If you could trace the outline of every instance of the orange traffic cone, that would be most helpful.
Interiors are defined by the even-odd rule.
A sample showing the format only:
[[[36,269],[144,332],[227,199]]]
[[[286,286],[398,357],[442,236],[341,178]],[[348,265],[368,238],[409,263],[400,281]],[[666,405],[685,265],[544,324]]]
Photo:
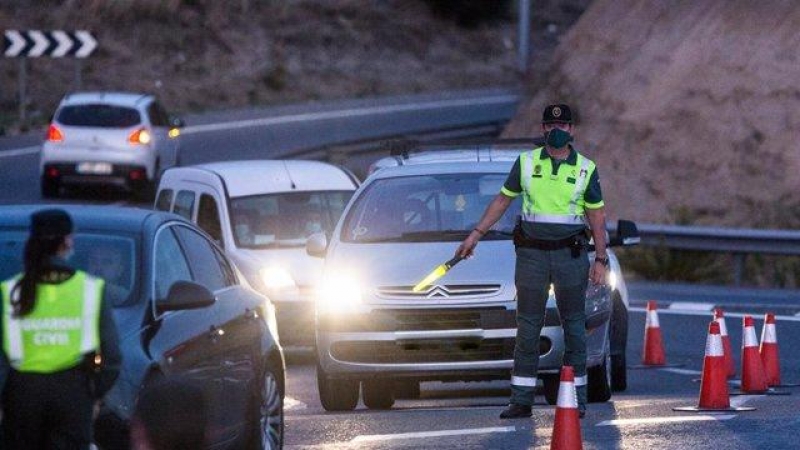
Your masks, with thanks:
[[[582,450],[582,440],[576,390],[574,382],[574,372],[572,366],[562,366],[556,411],[550,450]]]
[[[758,345],[752,316],[745,315],[743,321],[743,333],[741,381],[741,391],[747,393],[763,393],[767,391],[768,387],[763,365],[758,350]]]
[[[725,361],[723,345],[720,332],[720,324],[714,319],[709,325],[709,331],[707,339],[701,379],[700,396],[698,406],[676,407],[672,410],[679,411],[701,412],[708,411],[748,411],[756,409],[751,407],[731,407],[729,397],[727,382],[727,369]]]
[[[776,386],[781,384],[779,357],[774,314],[768,312],[765,316],[765,322],[762,330],[760,347],[759,351],[765,374],[766,381],[768,386]]]
[[[732,356],[732,349],[729,336],[727,330],[726,324],[723,311],[721,308],[714,308],[714,320],[720,325],[720,331],[724,352],[725,362],[727,374],[727,378],[732,378],[736,376],[736,371],[733,357]]]
[[[647,304],[647,312],[645,328],[645,333],[643,353],[642,364],[649,366],[662,366],[666,364],[666,359],[664,350],[662,336],[657,312],[656,301],[650,300]]]

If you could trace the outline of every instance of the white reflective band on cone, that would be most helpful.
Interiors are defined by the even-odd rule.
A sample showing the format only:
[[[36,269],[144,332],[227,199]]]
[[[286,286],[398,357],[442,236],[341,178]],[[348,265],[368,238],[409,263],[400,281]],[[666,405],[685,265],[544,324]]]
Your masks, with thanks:
[[[743,347],[758,347],[758,342],[756,337],[755,330],[753,326],[746,326],[744,332]]]
[[[660,328],[658,316],[656,310],[649,310],[648,312],[647,310],[646,321],[646,328]]]
[[[511,384],[513,385],[520,386],[535,387],[537,379],[536,377],[527,377],[511,376]]]
[[[583,386],[587,385],[587,380],[588,380],[586,375],[578,377],[574,377],[574,385],[577,386]]]
[[[710,357],[724,357],[724,350],[721,337],[719,334],[715,334],[709,333],[707,340],[705,352],[705,356]]]
[[[720,335],[724,337],[728,335],[727,330],[726,323],[724,317],[719,317],[714,320],[719,324],[720,330]]]
[[[577,395],[574,384],[573,382],[561,381],[559,389],[557,403],[557,407],[562,408],[578,409]]]
[[[774,324],[765,324],[762,330],[762,336],[761,343],[770,343],[777,344],[776,330]]]

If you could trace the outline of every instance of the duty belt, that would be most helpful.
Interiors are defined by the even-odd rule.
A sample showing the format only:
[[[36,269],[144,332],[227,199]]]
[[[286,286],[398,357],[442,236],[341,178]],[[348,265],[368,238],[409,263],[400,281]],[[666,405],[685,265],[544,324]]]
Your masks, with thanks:
[[[521,227],[515,227],[513,239],[515,247],[531,248],[548,251],[558,250],[566,248],[572,248],[572,257],[578,257],[587,244],[583,232],[564,239],[556,240],[545,240],[528,238],[521,229]]]

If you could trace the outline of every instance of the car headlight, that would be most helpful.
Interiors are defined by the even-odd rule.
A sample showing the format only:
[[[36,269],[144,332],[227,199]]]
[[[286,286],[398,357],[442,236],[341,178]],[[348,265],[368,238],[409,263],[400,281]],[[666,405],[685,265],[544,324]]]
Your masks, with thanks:
[[[259,273],[262,281],[266,288],[270,290],[274,290],[292,288],[296,286],[296,284],[290,273],[284,268],[277,266],[274,266],[261,269]]]
[[[355,308],[361,304],[362,300],[362,294],[361,285],[357,278],[350,274],[332,273],[325,276],[321,284],[318,288],[317,297],[317,308],[319,311],[332,312],[346,312]]]
[[[612,291],[616,289],[618,281],[618,277],[617,273],[612,270],[613,271],[609,271],[607,279],[608,280],[608,284],[610,287]]]

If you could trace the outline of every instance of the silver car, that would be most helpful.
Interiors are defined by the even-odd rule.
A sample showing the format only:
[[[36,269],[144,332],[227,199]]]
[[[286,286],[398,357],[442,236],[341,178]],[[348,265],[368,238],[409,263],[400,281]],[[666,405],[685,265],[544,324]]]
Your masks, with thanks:
[[[498,193],[518,153],[531,147],[506,146],[478,147],[419,152],[383,159],[373,166],[378,168],[354,194],[330,240],[321,234],[310,237],[306,250],[312,255],[325,256],[324,274],[316,306],[317,381],[322,404],[326,410],[349,410],[358,403],[360,382],[364,404],[370,408],[390,408],[396,397],[419,395],[419,381],[467,381],[509,379],[516,333],[513,230],[521,202],[514,202],[501,220],[485,235],[473,258],[461,263],[420,293],[412,289],[433,268],[451,258],[459,244],[475,226],[490,201]],[[626,389],[625,347],[627,338],[628,294],[616,256],[610,251],[609,286],[589,288],[586,300],[589,401],[608,401],[612,390]],[[540,344],[539,374],[548,403],[556,403],[564,345],[563,334],[552,288]],[[620,220],[620,235],[610,240],[613,246],[639,242],[634,223]]]
[[[61,187],[72,185],[113,185],[132,192],[145,200],[151,198],[160,175],[165,168],[180,165],[178,130],[184,124],[180,119],[170,116],[154,96],[145,94],[106,92],[85,92],[66,95],[61,101],[50,124],[42,148],[40,163],[41,192],[43,197],[58,197]]]

